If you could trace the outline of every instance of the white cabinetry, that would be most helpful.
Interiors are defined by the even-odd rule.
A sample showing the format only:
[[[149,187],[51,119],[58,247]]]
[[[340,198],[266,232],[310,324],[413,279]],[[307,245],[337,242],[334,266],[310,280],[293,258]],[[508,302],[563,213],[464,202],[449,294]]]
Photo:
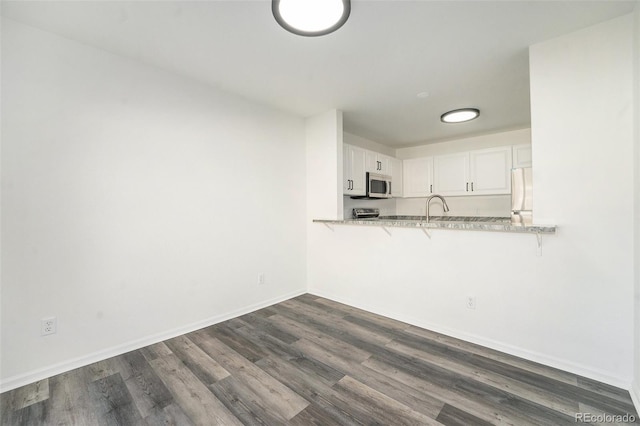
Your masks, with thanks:
[[[424,158],[408,159],[403,161],[403,197],[424,197],[433,194],[433,179],[434,165],[432,157],[422,157]]]
[[[434,166],[434,180],[435,190],[438,194],[450,196],[465,195],[469,195],[469,185],[470,181],[469,166],[469,152],[435,156],[433,160]]]
[[[402,197],[404,193],[403,182],[403,161],[392,157],[391,162],[392,190],[392,197]]]
[[[434,181],[435,191],[439,194],[447,196],[474,195],[486,195],[509,194],[511,190],[510,172],[512,165],[511,146],[478,150],[434,157]]]
[[[391,164],[392,158],[376,152],[370,151],[366,151],[366,171],[368,172],[380,174],[385,175],[391,175],[392,171],[391,168],[392,168]]]
[[[365,172],[365,159],[366,155],[365,150],[351,145],[343,144],[343,195],[360,196],[366,195]]]
[[[511,146],[472,151],[469,153],[470,169],[470,189],[473,195],[481,195],[510,194],[511,190],[511,173],[512,163]]]
[[[513,145],[512,167],[515,168],[532,167],[532,148],[531,144],[524,144],[522,145]]]
[[[379,153],[347,144],[343,144],[343,194],[351,196],[366,196],[366,173],[368,172],[392,176],[392,197],[402,197],[403,183],[402,174],[403,172],[402,161]]]

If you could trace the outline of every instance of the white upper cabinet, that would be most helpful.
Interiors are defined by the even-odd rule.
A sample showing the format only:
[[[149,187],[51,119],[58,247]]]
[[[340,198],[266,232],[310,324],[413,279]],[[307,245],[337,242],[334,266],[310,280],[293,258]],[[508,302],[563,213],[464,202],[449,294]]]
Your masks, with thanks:
[[[343,144],[343,195],[362,196],[366,195],[365,168],[365,163],[366,155],[365,150],[351,145]]]
[[[391,175],[392,171],[391,168],[392,168],[391,164],[392,158],[382,154],[371,151],[366,151],[366,172],[375,173],[385,175]]]
[[[411,159],[404,160],[402,164],[403,170],[403,197],[423,197],[431,195],[433,192],[434,181],[433,183],[434,163],[432,157],[425,157],[421,158]],[[395,185],[395,174],[394,179],[393,185]]]
[[[479,150],[469,152],[470,191],[472,195],[483,195],[510,194],[511,187],[512,150],[510,146],[502,147]]]
[[[401,159],[391,158],[391,166],[392,186],[391,190],[393,198],[399,197],[403,197],[404,192],[403,183],[403,163]]]
[[[511,190],[510,172],[512,165],[512,148],[508,146],[437,156],[433,157],[434,167],[434,192],[444,196],[485,195],[509,194]]]
[[[367,172],[390,176],[392,177],[392,184],[391,189],[393,197],[401,197],[403,193],[403,165],[401,160],[372,151],[347,144],[343,144],[343,194],[351,196],[366,196],[366,174]]]
[[[532,167],[532,148],[531,144],[524,144],[522,145],[517,145],[513,146],[512,167],[515,168]]]
[[[433,158],[434,170],[434,180],[435,192],[441,195],[451,196],[466,195],[470,195],[470,179],[469,156],[468,152],[436,156]]]

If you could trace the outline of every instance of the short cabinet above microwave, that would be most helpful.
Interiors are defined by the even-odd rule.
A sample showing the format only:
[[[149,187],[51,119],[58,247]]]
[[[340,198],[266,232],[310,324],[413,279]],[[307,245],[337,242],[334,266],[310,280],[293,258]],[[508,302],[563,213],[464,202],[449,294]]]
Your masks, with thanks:
[[[366,151],[366,172],[381,174],[386,175],[391,175],[391,162],[392,158],[376,152],[370,151]]]

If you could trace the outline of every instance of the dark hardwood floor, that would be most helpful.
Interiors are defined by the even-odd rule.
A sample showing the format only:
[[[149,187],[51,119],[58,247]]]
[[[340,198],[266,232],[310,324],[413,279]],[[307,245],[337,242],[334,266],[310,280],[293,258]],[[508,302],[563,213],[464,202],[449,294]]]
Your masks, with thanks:
[[[247,315],[31,384],[0,395],[2,425],[304,425],[479,425],[500,424],[523,425],[575,425],[577,412],[599,417],[605,414],[638,417],[627,391],[481,347],[311,295],[304,295]],[[615,418],[595,417],[590,419],[610,424]]]

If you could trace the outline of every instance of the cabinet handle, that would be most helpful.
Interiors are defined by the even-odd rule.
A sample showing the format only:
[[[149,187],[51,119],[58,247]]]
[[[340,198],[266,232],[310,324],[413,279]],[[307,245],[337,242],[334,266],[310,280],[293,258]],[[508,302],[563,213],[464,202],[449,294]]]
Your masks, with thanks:
[[[473,182],[471,182],[471,191],[473,192],[474,191],[473,186]]]
[[[353,190],[353,180],[349,180],[349,190]]]
[[[433,185],[431,183],[430,186],[430,193],[433,193],[433,187],[432,189]]]
[[[468,193],[469,189],[469,184],[467,181],[466,186],[466,190]]]

